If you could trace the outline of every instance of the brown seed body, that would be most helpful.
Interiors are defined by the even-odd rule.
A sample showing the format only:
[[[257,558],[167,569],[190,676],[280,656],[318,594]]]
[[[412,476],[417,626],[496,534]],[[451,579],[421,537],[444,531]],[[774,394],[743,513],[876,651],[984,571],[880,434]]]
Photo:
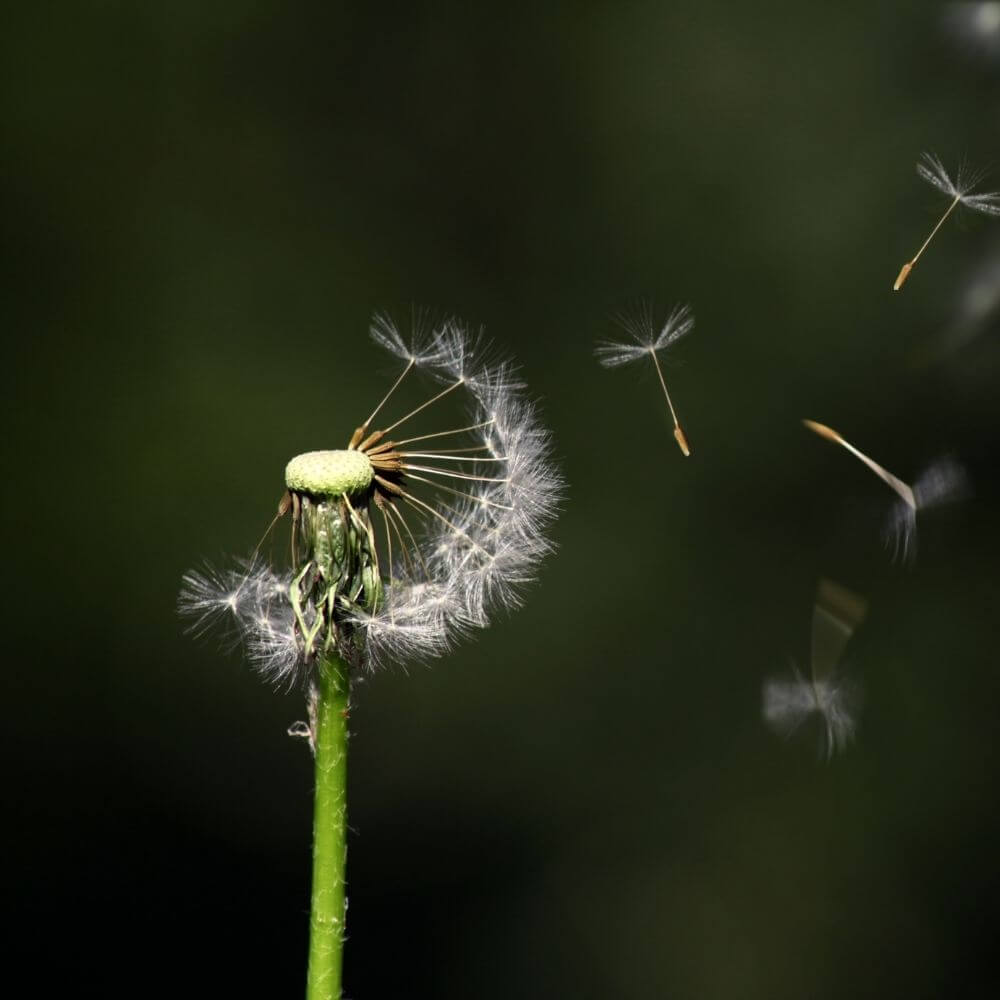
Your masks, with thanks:
[[[913,262],[909,262],[903,265],[893,285],[893,291],[899,291],[908,277],[913,266]]]

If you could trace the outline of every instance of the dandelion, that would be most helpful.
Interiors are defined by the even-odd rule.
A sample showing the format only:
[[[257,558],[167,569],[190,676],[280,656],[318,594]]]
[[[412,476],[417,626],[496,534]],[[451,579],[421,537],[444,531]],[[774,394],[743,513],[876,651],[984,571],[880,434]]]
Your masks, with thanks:
[[[199,634],[222,622],[263,677],[285,687],[301,684],[306,691],[309,720],[289,731],[308,740],[315,755],[314,866],[308,996],[314,999],[340,996],[340,968],[346,904],[344,893],[347,719],[351,680],[360,670],[439,655],[470,630],[487,626],[495,610],[516,606],[551,543],[546,535],[564,486],[552,462],[550,441],[510,362],[495,359],[484,340],[452,320],[406,339],[387,317],[377,316],[370,330],[373,340],[402,363],[402,370],[377,405],[347,438],[344,449],[304,452],[288,462],[276,520],[290,517],[291,565],[275,569],[257,556],[229,570],[202,569],[185,574],[178,607]],[[401,386],[421,371],[437,384],[417,405],[396,410]],[[461,398],[467,403],[462,420],[442,422],[441,409]]]
[[[806,427],[828,440],[841,445],[861,461],[889,486],[897,495],[897,501],[891,509],[884,533],[884,539],[893,552],[893,557],[906,561],[912,561],[916,553],[916,515],[920,511],[959,499],[968,492],[968,482],[963,469],[956,460],[946,455],[928,466],[912,486],[898,478],[857,448],[828,426],[807,419],[802,421]]]
[[[860,686],[843,676],[841,665],[843,652],[850,638],[867,613],[867,602],[855,593],[829,580],[820,580],[813,612],[811,662],[810,676],[804,677],[793,662],[791,677],[772,677],[764,681],[762,696],[762,713],[765,724],[784,738],[789,738],[814,714],[821,720],[820,753],[829,760],[835,752],[844,750],[854,738],[861,701]]]
[[[1000,216],[1000,192],[972,193],[985,177],[985,171],[968,169],[964,164],[960,167],[953,182],[937,155],[925,152],[915,167],[921,178],[952,199],[951,203],[913,258],[903,265],[893,285],[894,292],[900,290],[918,260],[947,218],[959,204],[988,215]]]
[[[674,424],[674,436],[683,455],[690,456],[689,442],[680,424],[665,381],[658,354],[672,346],[695,326],[695,318],[688,306],[678,306],[674,308],[661,328],[657,331],[649,304],[642,306],[636,316],[623,315],[618,317],[619,326],[632,338],[632,342],[604,341],[594,351],[601,364],[607,367],[617,367],[648,357],[652,359]]]

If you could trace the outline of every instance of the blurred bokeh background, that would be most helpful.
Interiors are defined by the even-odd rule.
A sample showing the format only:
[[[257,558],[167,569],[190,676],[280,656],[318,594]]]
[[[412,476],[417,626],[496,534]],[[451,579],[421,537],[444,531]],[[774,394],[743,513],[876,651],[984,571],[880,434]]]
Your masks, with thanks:
[[[1000,223],[964,210],[948,222],[899,295],[890,284],[947,204],[913,172],[920,151],[987,165],[997,159],[1000,100],[997,4],[577,3],[497,6],[175,3],[20,5],[5,11],[3,117],[6,542],[7,906],[19,925],[6,950],[36,978],[35,995],[299,996],[304,982],[311,827],[311,760],[285,728],[303,715],[301,695],[272,693],[233,655],[184,635],[174,608],[182,572],[202,559],[249,551],[272,515],[287,458],[305,448],[338,446],[385,387],[389,366],[365,336],[372,311],[424,305],[464,316],[517,358],[554,434],[569,490],[551,558],[523,608],[441,663],[374,676],[358,687],[352,725],[348,997],[623,998],[955,996],[996,978],[992,944],[998,922],[997,665]],[[812,604],[821,576],[864,594],[871,610],[846,652],[866,699],[855,745],[828,764],[818,759],[816,728],[783,742],[761,723],[761,681],[808,658]],[[800,427],[804,416],[828,422],[905,479],[946,451],[965,462],[975,495],[922,521],[917,566],[892,564],[878,534],[892,496],[859,462]],[[639,298],[693,304],[698,326],[680,348],[670,384],[695,453],[681,458],[652,371],[599,369],[591,351],[620,309]]]

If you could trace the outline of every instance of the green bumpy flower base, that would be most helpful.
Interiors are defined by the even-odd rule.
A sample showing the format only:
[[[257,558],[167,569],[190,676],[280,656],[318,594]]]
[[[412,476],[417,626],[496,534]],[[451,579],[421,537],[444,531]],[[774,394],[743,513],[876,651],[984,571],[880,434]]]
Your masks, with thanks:
[[[285,481],[289,490],[305,493],[319,497],[333,497],[345,495],[357,495],[365,492],[371,485],[374,473],[370,459],[364,453],[353,450],[323,450],[304,453],[293,458],[286,466]]]

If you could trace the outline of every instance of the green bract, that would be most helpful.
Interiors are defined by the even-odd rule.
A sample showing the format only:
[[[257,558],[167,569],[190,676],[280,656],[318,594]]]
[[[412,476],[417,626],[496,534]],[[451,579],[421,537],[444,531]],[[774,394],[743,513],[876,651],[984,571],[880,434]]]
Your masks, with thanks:
[[[351,630],[344,631],[341,622],[344,612],[360,610],[372,613],[378,608],[382,592],[376,549],[367,510],[357,511],[342,497],[315,501],[303,496],[300,502],[296,572],[289,587],[289,598],[306,658],[340,649],[342,656],[351,648],[349,637]],[[351,455],[353,452],[328,452],[315,454]]]

